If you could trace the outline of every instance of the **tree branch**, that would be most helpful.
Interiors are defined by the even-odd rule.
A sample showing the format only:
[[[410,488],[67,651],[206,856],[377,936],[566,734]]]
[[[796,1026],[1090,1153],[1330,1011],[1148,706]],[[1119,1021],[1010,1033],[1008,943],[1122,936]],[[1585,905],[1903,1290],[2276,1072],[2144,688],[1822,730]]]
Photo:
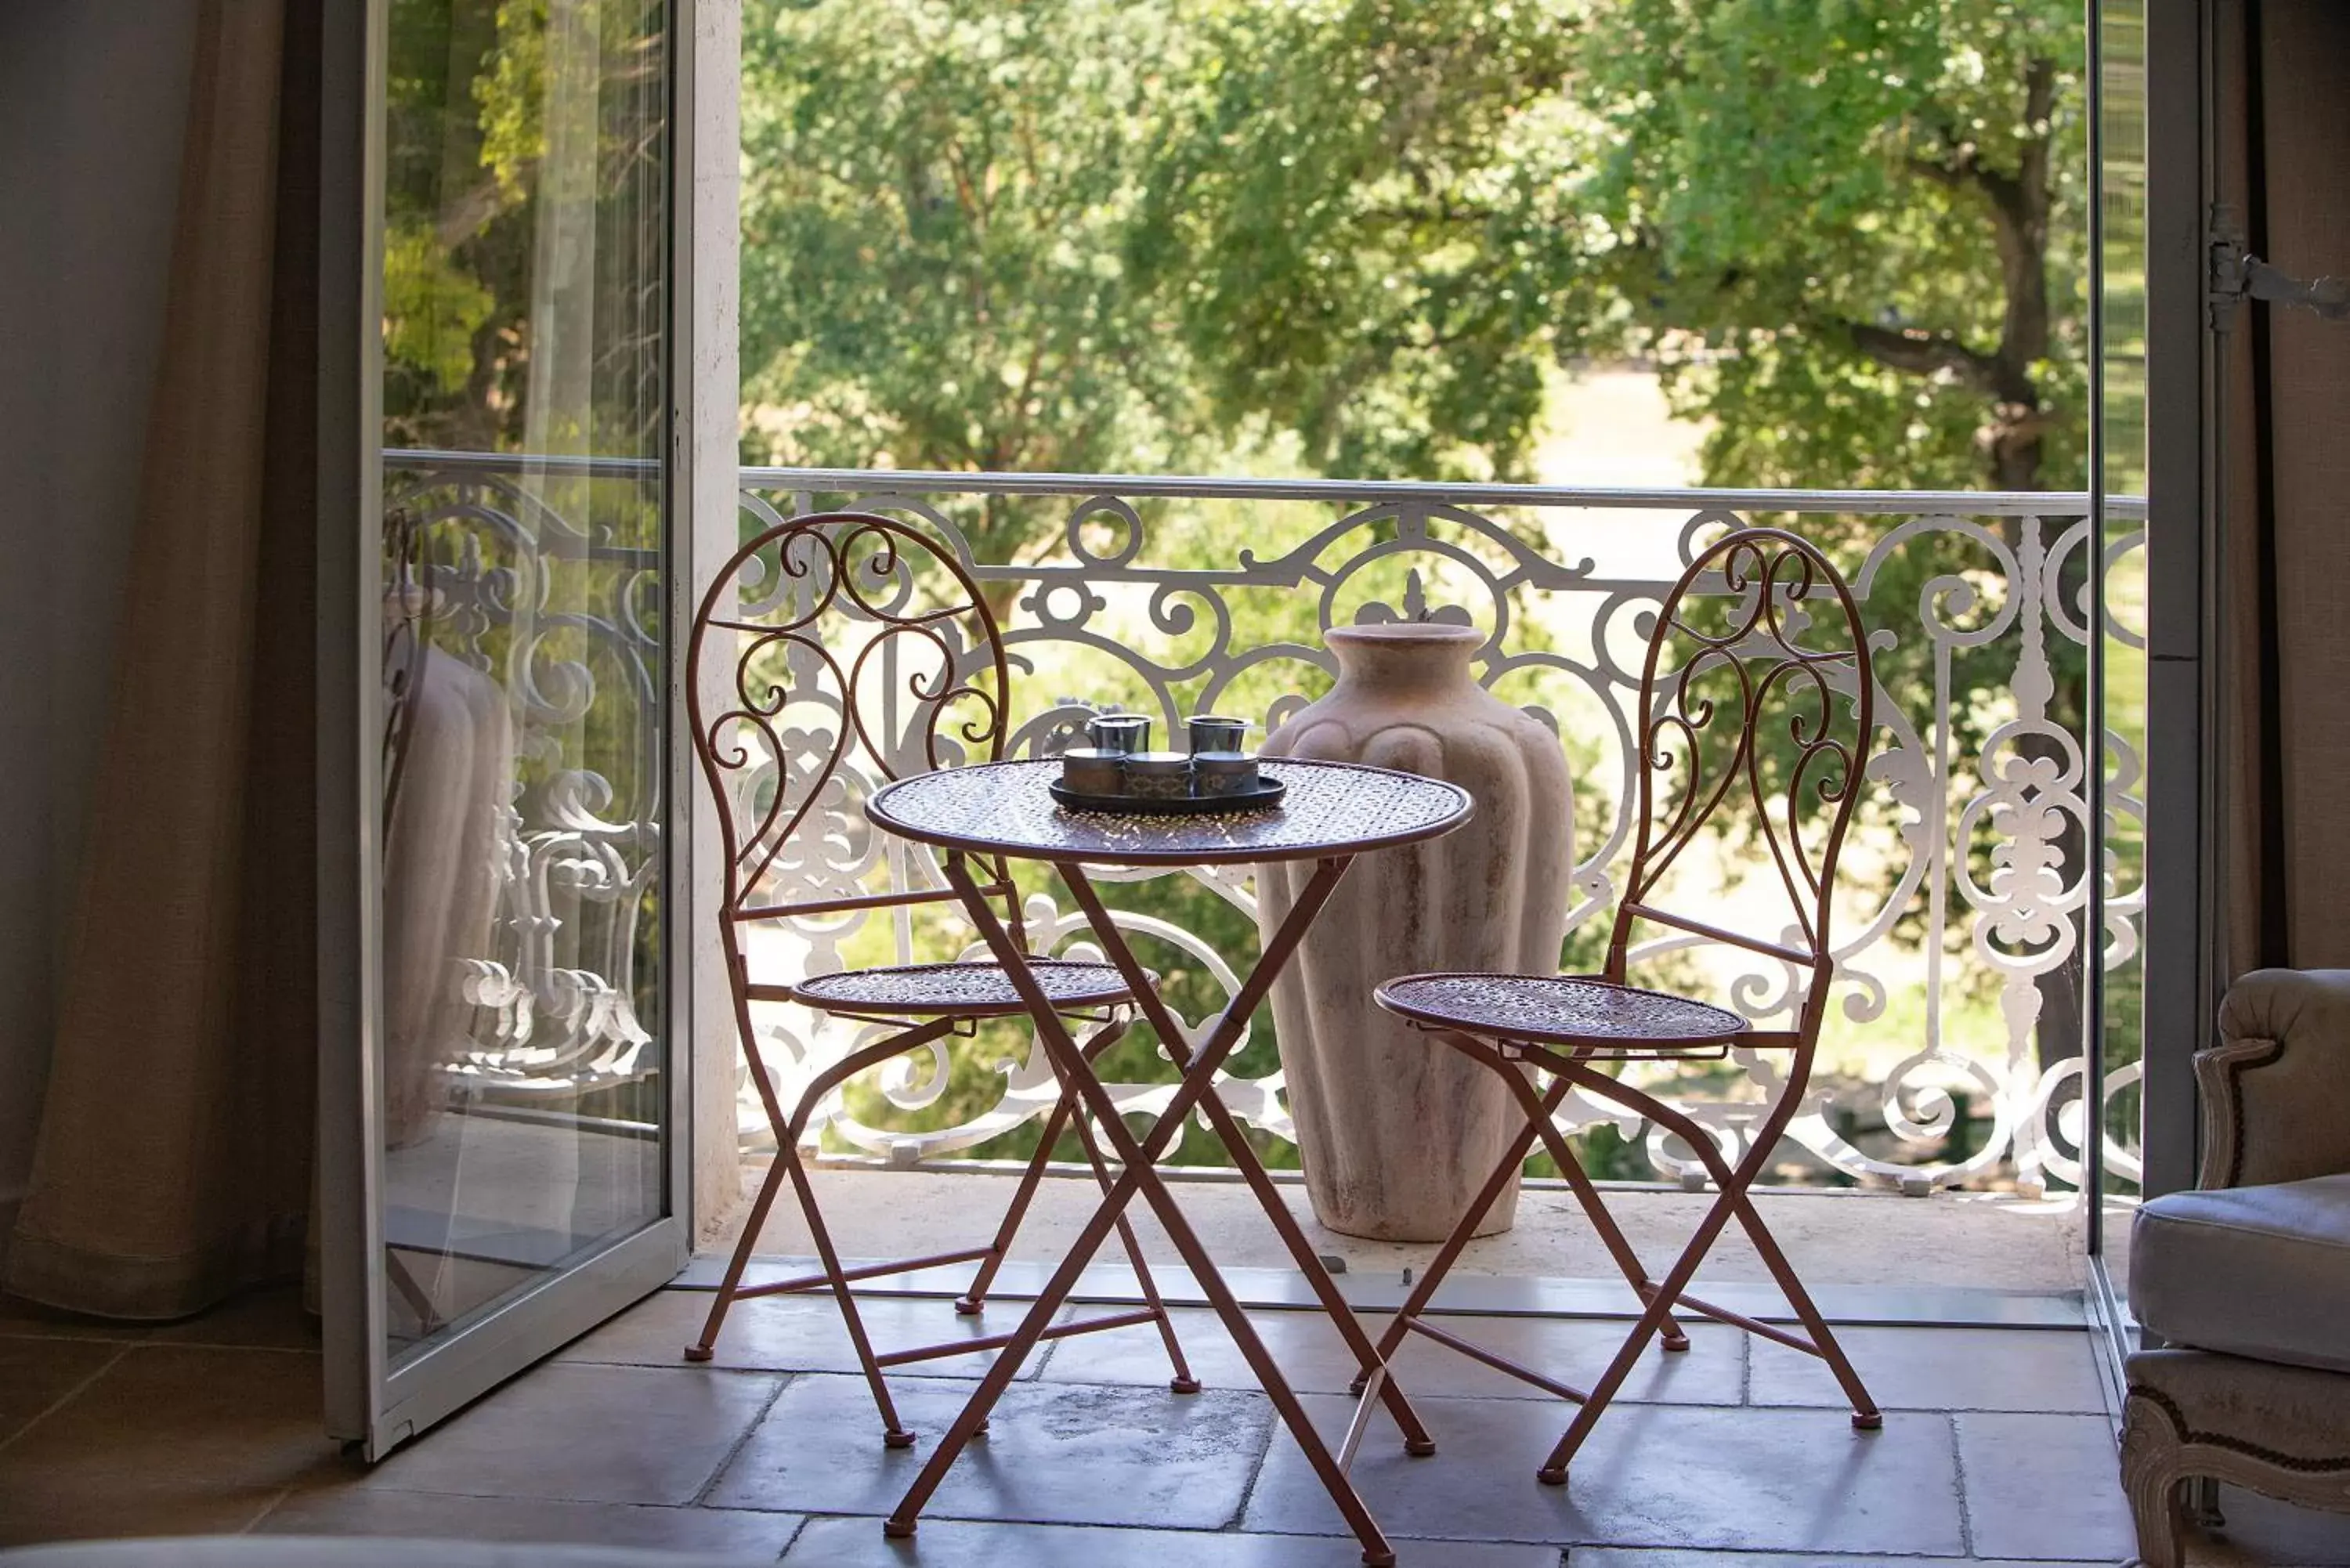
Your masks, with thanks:
[[[1995,391],[1999,369],[1997,358],[1970,348],[1951,333],[1893,328],[1859,321],[1841,320],[1834,324],[1860,352],[1887,368],[1927,376],[1946,371],[1954,373],[1970,385],[1986,392]]]

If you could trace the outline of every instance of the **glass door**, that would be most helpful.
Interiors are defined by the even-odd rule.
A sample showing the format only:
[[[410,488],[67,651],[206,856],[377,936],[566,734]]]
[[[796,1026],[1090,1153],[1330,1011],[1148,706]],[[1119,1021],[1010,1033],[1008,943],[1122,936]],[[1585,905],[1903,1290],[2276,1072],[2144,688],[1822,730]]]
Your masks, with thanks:
[[[2087,925],[2096,961],[2088,992],[2079,1136],[2084,1174],[2082,1208],[2092,1317],[2117,1355],[2126,1349],[2112,1243],[2126,1237],[2126,1215],[2115,1210],[2137,1191],[2139,1077],[2142,1072],[2147,749],[2146,613],[2146,0],[2091,0],[2089,15],[2090,140],[2094,191],[2090,234],[2091,367],[2090,536],[2096,564],[2087,575],[2093,759],[2092,820],[2098,825]]]
[[[365,1420],[341,1419],[376,1457],[674,1274],[685,1256],[678,1156],[682,1054],[675,1049],[670,836],[671,18],[665,0],[380,0],[369,70],[378,102],[370,188],[380,334],[367,377],[378,434],[371,523],[353,571],[359,612],[359,1033],[357,1191],[323,1195],[362,1282]]]

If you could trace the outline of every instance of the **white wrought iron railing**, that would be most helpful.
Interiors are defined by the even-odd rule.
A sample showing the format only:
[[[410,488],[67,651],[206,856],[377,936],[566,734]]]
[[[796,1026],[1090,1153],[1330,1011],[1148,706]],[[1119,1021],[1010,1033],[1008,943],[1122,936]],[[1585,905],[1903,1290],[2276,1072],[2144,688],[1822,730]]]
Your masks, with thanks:
[[[846,505],[920,522],[951,542],[1003,615],[1023,697],[1015,752],[1056,750],[1104,703],[1159,714],[1233,711],[1274,727],[1326,685],[1331,664],[1313,633],[1340,620],[1430,615],[1486,628],[1481,679],[1551,722],[1577,763],[1583,798],[1572,919],[1578,932],[1604,929],[1629,834],[1628,747],[1643,618],[1710,529],[1766,516],[1830,542],[1870,620],[1888,739],[1869,770],[1876,803],[1854,838],[1872,844],[1842,924],[1827,1064],[1833,1068],[1791,1135],[1815,1166],[1918,1192],[1992,1179],[2078,1181],[2085,1048],[2069,1019],[2085,947],[2100,953],[2109,987],[2132,984],[2143,918],[2139,716],[2126,699],[2113,707],[2094,757],[2082,741],[2088,568],[2106,571],[2108,687],[2125,692],[2142,644],[2143,505],[2121,503],[2095,548],[2082,494],[1585,489],[1492,484],[744,469],[743,528]],[[597,702],[650,712],[661,637],[649,608],[659,562],[632,466],[403,452],[387,455],[387,512],[412,530],[416,574],[441,609],[434,645],[502,676],[527,757],[536,728],[573,727]],[[625,1064],[642,1036],[630,977],[546,960],[552,897],[639,888],[660,843],[653,798],[550,746],[542,777],[515,792],[494,950],[469,964],[469,996],[487,1002],[467,1070],[480,1081],[577,1085]],[[826,1127],[832,1140],[903,1164],[958,1155],[1044,1112],[1050,1075],[1035,1051],[999,1064],[979,1107],[915,1133],[870,1125],[840,1102]],[[1758,1023],[1799,1006],[1798,978],[1770,961],[1674,937],[1654,947]],[[886,912],[775,932],[778,960],[811,970],[912,955],[913,932]],[[1770,1085],[1770,1064],[1754,1059],[1738,1075],[1684,1085],[1691,1111],[1733,1151]],[[902,846],[850,837],[822,845],[824,877],[900,886],[932,875]],[[849,1025],[787,1010],[761,1045],[788,1075],[848,1048]],[[1238,1116],[1277,1138],[1293,1136],[1268,1053],[1221,1087]],[[1201,931],[1140,909],[1127,918],[1217,985],[1245,967]],[[884,1080],[884,1096],[903,1112],[936,1109],[950,1073],[946,1056]],[[1042,884],[1029,888],[1030,931],[1045,943],[1079,940],[1083,923]],[[547,472],[574,498],[607,483],[627,493],[591,524],[549,507]],[[1648,1128],[1617,1126],[1667,1179],[1695,1165]],[[1233,909],[1253,918],[1245,877],[1183,872]],[[2116,1051],[2104,1080],[2108,1112],[2136,1091],[2136,1053]],[[594,580],[574,589],[559,650],[540,635],[565,574]],[[2081,930],[2091,866],[2106,877],[2106,929],[2091,943]],[[1170,1094],[1172,1072],[1113,1090],[1138,1111]],[[2106,822],[2089,824],[2088,766],[2105,768]],[[1598,1104],[1570,1100],[1561,1120],[1577,1130],[1610,1118]],[[1725,898],[1737,896],[1739,846],[1720,846]],[[2128,1139],[2106,1148],[2114,1175],[2137,1175]],[[603,946],[617,963],[638,948],[619,933]],[[638,781],[660,777],[652,758],[630,756]]]

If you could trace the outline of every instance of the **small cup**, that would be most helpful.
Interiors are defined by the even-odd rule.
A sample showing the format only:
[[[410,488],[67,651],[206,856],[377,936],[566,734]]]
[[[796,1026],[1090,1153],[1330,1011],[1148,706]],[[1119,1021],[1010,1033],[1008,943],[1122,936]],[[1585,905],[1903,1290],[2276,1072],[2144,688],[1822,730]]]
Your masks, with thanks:
[[[1243,794],[1255,789],[1260,782],[1256,757],[1236,752],[1195,753],[1191,760],[1194,794],[1203,797],[1220,797]]]
[[[1115,795],[1124,792],[1123,755],[1096,748],[1073,748],[1062,753],[1062,782],[1066,787],[1083,794],[1097,795]]]
[[[1149,752],[1131,754],[1124,759],[1125,792],[1136,797],[1156,799],[1178,799],[1191,796],[1192,781],[1191,758],[1183,753]]]
[[[1113,754],[1130,755],[1146,752],[1149,744],[1151,720],[1148,715],[1129,714],[1101,714],[1090,719],[1086,729],[1092,747]]]
[[[1237,753],[1243,751],[1248,725],[1245,720],[1207,715],[1195,715],[1187,721],[1187,730],[1190,750],[1196,755],[1211,753]]]

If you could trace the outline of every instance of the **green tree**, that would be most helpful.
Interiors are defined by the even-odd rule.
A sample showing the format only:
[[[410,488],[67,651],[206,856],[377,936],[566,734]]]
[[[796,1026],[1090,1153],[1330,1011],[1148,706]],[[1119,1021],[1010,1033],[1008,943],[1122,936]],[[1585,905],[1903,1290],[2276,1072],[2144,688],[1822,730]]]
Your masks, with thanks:
[[[2082,446],[2081,161],[2062,155],[2078,134],[2079,10],[2064,0],[1306,0],[1196,6],[1197,55],[1216,64],[1190,84],[1134,249],[1170,292],[1226,417],[1263,411],[1306,431],[1336,472],[1401,458],[1421,472],[1449,447],[1473,447],[1503,473],[1522,458],[1533,415],[1532,363],[1539,354],[1638,353],[1663,365],[1679,413],[1711,421],[1706,480],[1741,485],[2038,488],[2078,482]]]
[[[2084,479],[2085,361],[2079,9],[2071,0],[1637,0],[1488,5],[1477,0],[1305,0],[1293,5],[1213,5],[1196,13],[1215,72],[1193,85],[1136,250],[1153,256],[1223,413],[1296,423],[1331,472],[1516,472],[1532,427],[1524,390],[1541,357],[1638,355],[1659,366],[1676,413],[1708,423],[1703,481],[1732,487],[2037,489],[2077,486]],[[1898,639],[1878,659],[1889,690],[1930,691],[1934,650],[1912,618],[1929,581],[1995,565],[1981,551],[1947,539],[1906,548],[1878,574],[1871,599]],[[1960,754],[1973,753],[1999,717],[2014,651],[2007,645],[1958,650],[1952,670]],[[2043,981],[2042,1056],[2053,1061],[2077,1050],[2077,991],[2062,971]],[[2077,734],[2085,718],[2081,650],[2057,640],[2051,721]],[[1881,520],[1804,515],[1800,526],[1856,566],[1884,530]]]
[[[748,458],[800,464],[1039,472],[1179,467],[1199,456],[1208,428],[1184,348],[1162,332],[1123,254],[1147,172],[1163,77],[1182,40],[1171,10],[1107,0],[764,0],[751,6],[744,26],[742,341]],[[984,558],[1012,558],[1040,524],[1036,513],[996,501],[970,522]]]

